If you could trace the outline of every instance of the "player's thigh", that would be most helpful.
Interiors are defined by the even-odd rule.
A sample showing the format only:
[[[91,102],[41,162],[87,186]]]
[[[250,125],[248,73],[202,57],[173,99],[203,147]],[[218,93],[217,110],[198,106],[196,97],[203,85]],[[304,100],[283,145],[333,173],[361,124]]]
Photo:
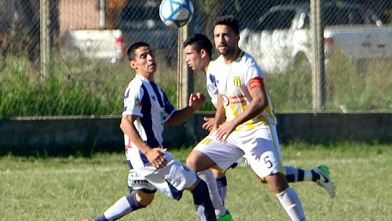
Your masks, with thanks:
[[[241,145],[245,153],[245,156],[249,164],[256,174],[261,178],[265,177],[272,174],[280,173],[284,174],[283,161],[281,152],[279,144],[277,140],[273,139],[273,136],[268,129],[262,129],[257,132],[258,133],[250,134],[254,137],[248,136],[253,142],[245,142]]]
[[[171,198],[178,200],[181,198],[183,190],[192,188],[196,184],[197,178],[196,172],[193,171],[180,162],[176,160],[171,160],[165,168],[159,169],[155,172],[145,177],[147,180],[159,190]]]
[[[137,190],[135,196],[136,194],[136,201],[140,203],[143,206],[147,206],[151,204],[154,199],[155,195],[155,192],[151,192],[142,190]]]
[[[226,169],[222,169],[216,166],[214,166],[210,168],[215,178],[219,178],[220,177],[225,176],[225,174],[227,171],[227,170],[236,168],[240,162],[241,162],[245,159],[243,156],[241,157],[234,162],[232,163],[230,167]]]
[[[128,176],[128,187],[130,191],[130,192],[137,191],[142,191],[146,193],[155,193],[157,189],[154,185],[153,185],[144,177],[137,174],[134,169],[130,169]]]
[[[215,165],[215,162],[209,157],[204,153],[198,150],[194,149],[193,149],[186,159],[186,165],[191,169],[197,172],[203,171],[206,170]]]
[[[213,161],[213,163],[221,169],[225,170],[231,166],[235,161],[244,155],[244,152],[236,146],[229,143],[223,143],[217,140],[216,140],[214,136],[207,136],[196,146],[192,152],[197,151],[201,152],[205,156],[206,156]],[[197,159],[194,159],[198,165],[203,165],[203,162]],[[209,168],[214,165],[205,165],[205,170]]]

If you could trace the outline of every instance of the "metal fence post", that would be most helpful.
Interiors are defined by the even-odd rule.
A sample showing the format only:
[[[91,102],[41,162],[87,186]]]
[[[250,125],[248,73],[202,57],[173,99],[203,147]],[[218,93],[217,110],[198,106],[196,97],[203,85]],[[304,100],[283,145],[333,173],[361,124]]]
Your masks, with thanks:
[[[178,109],[186,107],[188,104],[188,100],[190,93],[192,93],[194,89],[194,85],[193,72],[188,66],[185,60],[182,43],[188,38],[191,29],[190,24],[178,29],[178,33],[177,56],[178,56],[177,63],[177,107]]]
[[[100,29],[105,29],[106,27],[106,0],[100,0],[100,12],[99,10],[100,18],[100,25],[99,23]]]
[[[40,62],[41,78],[45,78],[47,76],[49,60],[50,58],[50,32],[49,28],[50,24],[49,13],[49,0],[40,0],[40,45],[41,43],[40,52]]]
[[[311,64],[312,68],[312,84],[313,106],[313,112],[317,112],[322,111],[325,107],[325,102],[324,79],[325,74],[324,57],[324,28],[321,21],[321,8],[322,0],[310,0],[311,10],[311,21],[312,43],[312,60]]]

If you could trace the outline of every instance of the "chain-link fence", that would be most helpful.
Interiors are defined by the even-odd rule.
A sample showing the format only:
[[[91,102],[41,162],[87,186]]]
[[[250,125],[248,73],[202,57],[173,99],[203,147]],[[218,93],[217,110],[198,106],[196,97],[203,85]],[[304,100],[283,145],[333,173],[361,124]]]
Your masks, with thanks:
[[[190,32],[201,32],[212,38],[213,19],[219,15],[232,14],[240,21],[241,29],[240,47],[254,56],[266,74],[266,85],[277,112],[294,111],[381,111],[392,112],[392,2],[388,0],[348,0],[344,1],[300,0],[193,0],[195,12]],[[102,69],[109,70],[111,74],[123,74],[126,63],[124,56],[124,49],[133,42],[139,40],[147,41],[156,48],[158,58],[161,66],[157,80],[173,88],[176,76],[178,52],[177,47],[177,29],[168,28],[160,21],[158,11],[160,0],[9,0],[0,2],[0,71],[4,73],[10,65],[15,65],[13,58],[25,59],[33,75],[42,75],[42,59],[44,47],[49,47],[51,64],[64,67],[55,70],[68,77],[73,74],[84,74],[92,70]],[[318,76],[321,85],[315,84],[314,65],[317,59],[323,59],[322,68],[323,72]],[[321,45],[315,42],[317,32],[312,27],[318,23],[324,32]],[[321,99],[320,109],[315,110],[314,101],[316,87]],[[203,88],[204,77],[197,76],[195,88],[199,89]],[[324,52],[320,58],[312,49],[319,45]],[[46,29],[50,40],[45,43],[42,34]],[[48,4],[48,13],[44,15],[43,4]],[[54,69],[49,68],[46,74],[51,75]],[[42,19],[47,19],[47,23],[42,23]]]

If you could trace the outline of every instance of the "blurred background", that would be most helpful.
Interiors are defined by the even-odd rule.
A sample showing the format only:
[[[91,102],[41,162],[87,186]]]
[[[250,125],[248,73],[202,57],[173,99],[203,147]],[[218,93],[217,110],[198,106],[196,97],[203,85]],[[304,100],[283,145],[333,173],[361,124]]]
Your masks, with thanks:
[[[177,103],[178,70],[184,61],[178,59],[178,29],[169,28],[162,23],[159,17],[159,0],[0,0],[0,117],[55,115],[116,115],[121,113],[123,92],[132,74],[125,57],[126,48],[133,42],[140,40],[149,42],[155,49],[160,65],[156,80],[168,94],[173,103]],[[206,34],[212,41],[213,20],[220,15],[232,14],[240,21],[241,31],[240,47],[253,55],[266,74],[266,84],[276,112],[392,112],[392,2],[388,0],[347,0],[343,1],[297,0],[192,0],[195,10],[193,21],[187,26],[189,33],[197,32]],[[194,90],[205,92],[203,75],[196,73],[192,82]],[[212,104],[206,104],[201,110],[213,110]]]

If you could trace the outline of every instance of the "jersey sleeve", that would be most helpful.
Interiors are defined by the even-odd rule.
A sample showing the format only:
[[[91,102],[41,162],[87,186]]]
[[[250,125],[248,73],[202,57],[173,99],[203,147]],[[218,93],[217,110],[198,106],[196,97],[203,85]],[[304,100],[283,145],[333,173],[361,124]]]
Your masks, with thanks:
[[[165,122],[170,118],[173,113],[174,113],[175,109],[164,92],[162,90],[164,105],[163,122]]]
[[[247,69],[245,77],[244,75],[245,84],[248,84],[249,81],[255,78],[260,78],[264,79],[265,75],[264,73],[257,63],[253,58],[254,57],[249,56],[246,61],[247,65],[245,66],[249,67]]]
[[[211,74],[207,73],[207,77],[206,75],[207,80],[206,85],[207,91],[210,97],[211,101],[214,105],[215,106],[217,102],[218,91],[216,83],[215,76]]]
[[[211,100],[211,101],[214,105],[214,107],[217,103],[218,90],[216,81],[215,72],[217,71],[216,69],[213,61],[212,60],[209,64],[208,69],[206,73],[206,88]]]
[[[124,99],[124,107],[122,115],[132,115],[136,116],[143,117],[143,115],[141,111],[142,109],[142,99],[144,94],[144,90],[140,86],[138,87],[134,87],[137,85],[132,85],[130,84],[126,90],[125,92]]]

